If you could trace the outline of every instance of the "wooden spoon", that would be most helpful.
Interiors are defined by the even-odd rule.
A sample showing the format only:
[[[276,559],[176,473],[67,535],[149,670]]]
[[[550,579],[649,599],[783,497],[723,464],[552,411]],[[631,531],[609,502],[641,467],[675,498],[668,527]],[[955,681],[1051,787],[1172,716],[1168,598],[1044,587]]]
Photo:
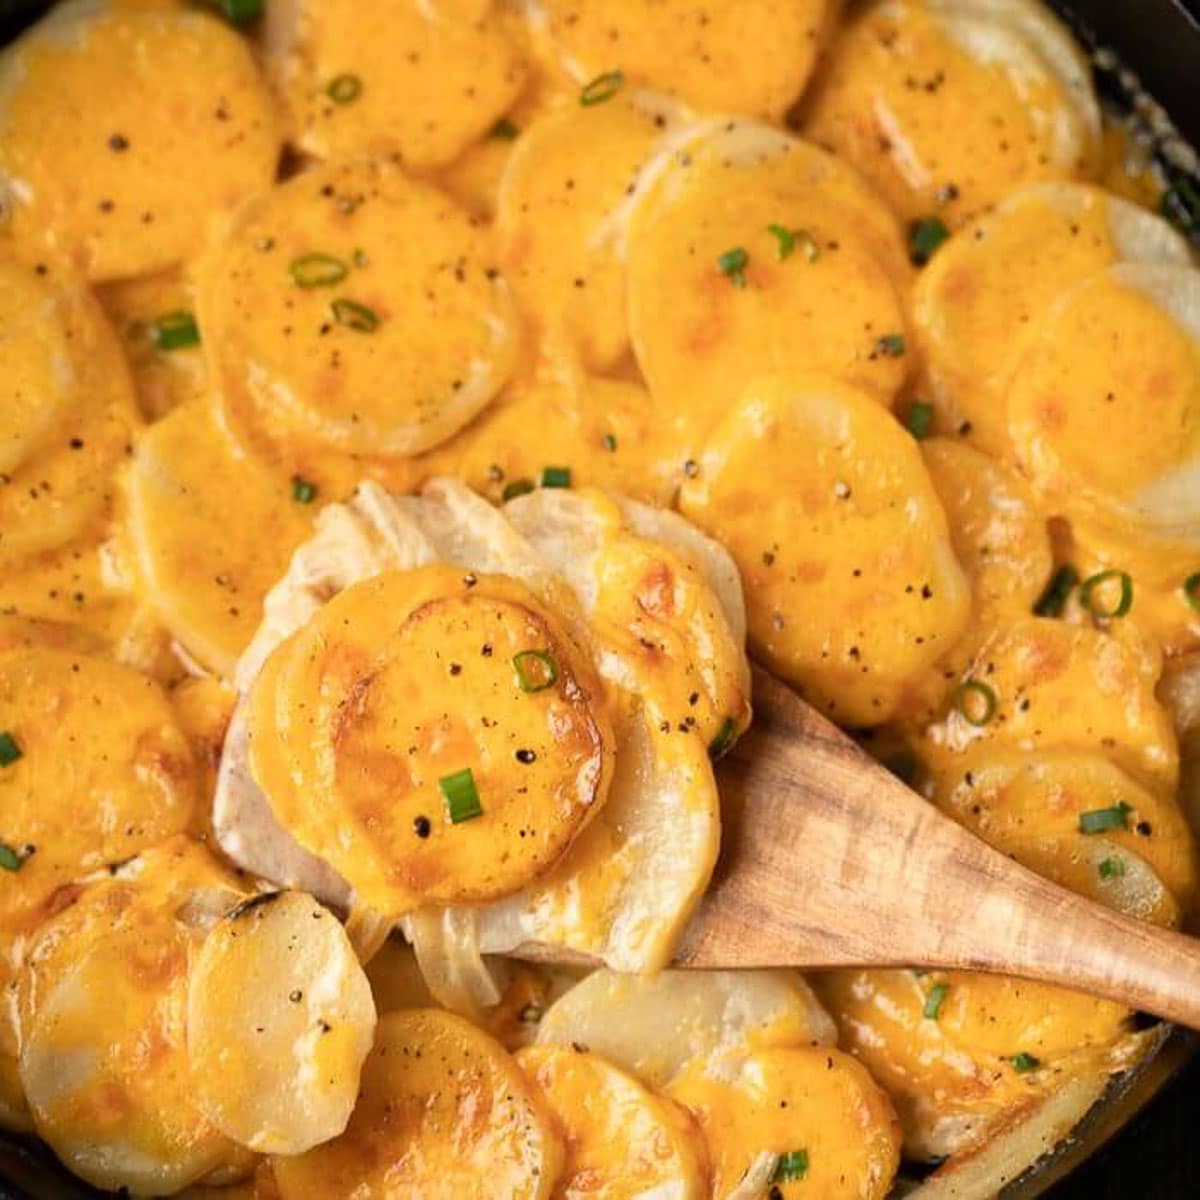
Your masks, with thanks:
[[[725,825],[722,856],[712,883],[686,933],[675,965],[696,968],[908,966],[966,969],[1020,976],[1092,993],[1200,1029],[1200,941],[1128,918],[1048,882],[982,842],[907,788],[778,680],[754,669],[755,722],[719,769]]]

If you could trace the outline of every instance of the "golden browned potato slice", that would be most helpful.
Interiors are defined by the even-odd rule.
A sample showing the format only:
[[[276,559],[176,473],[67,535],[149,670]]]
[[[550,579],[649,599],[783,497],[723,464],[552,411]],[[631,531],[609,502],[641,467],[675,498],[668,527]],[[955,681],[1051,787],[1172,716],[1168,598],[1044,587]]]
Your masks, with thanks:
[[[835,42],[830,59],[806,105],[803,124],[806,134],[835,150],[862,171],[898,213],[913,220],[935,216],[955,227],[1024,184],[1049,179],[1068,179],[1095,169],[1100,132],[1096,106],[1079,52],[1051,14],[1032,4],[918,3],[907,0],[874,0],[852,15]],[[983,11],[1002,7],[1021,14]]]
[[[1020,466],[1050,508],[1073,519],[1084,537],[1090,527],[1144,555],[1149,544],[1182,572],[1194,570],[1200,543],[1200,270],[1182,266],[1123,264],[1093,276],[1062,300],[1042,326],[1014,375],[1009,396],[1009,431]]]
[[[836,1049],[820,1047],[773,1047],[695,1061],[667,1087],[667,1094],[691,1110],[703,1130],[712,1164],[714,1196],[732,1196],[748,1174],[762,1172],[764,1186],[753,1194],[763,1195],[768,1187],[785,1197],[860,1197],[866,1200],[882,1200],[889,1192],[899,1164],[900,1130],[890,1099],[856,1060]],[[767,1158],[774,1158],[769,1171],[764,1170]]]
[[[492,269],[483,230],[448,198],[428,184],[413,181],[391,162],[379,160],[324,167],[301,175],[245,204],[213,248],[200,271],[200,319],[214,382],[236,427],[265,438],[276,455],[292,469],[312,466],[306,447],[380,460],[411,455],[438,445],[478,413],[504,385],[515,364],[517,329],[505,283]]]
[[[405,162],[416,169],[446,165],[489,128],[517,100],[527,72],[517,46],[505,36],[498,21],[477,5],[432,4],[421,0],[393,0],[364,7],[351,0],[268,0],[264,37],[268,68],[288,110],[291,137],[303,151],[321,158],[345,158],[398,150]]]
[[[186,651],[201,665],[228,678],[261,621],[263,597],[286,568],[292,552],[311,530],[311,507],[295,499],[296,488],[235,446],[209,406],[192,402],[154,425],[139,439],[127,479],[128,533],[133,548],[136,571],[135,587]]]
[[[237,899],[242,886],[197,844],[179,837],[60,896],[61,911],[41,927],[29,947],[19,982],[20,1074],[38,1133],[73,1172],[101,1189],[125,1188],[138,1195],[166,1195],[228,1163],[242,1161],[240,1151],[207,1121],[197,1104],[186,1044],[185,1021],[189,953],[201,940],[204,924]]]
[[[603,371],[618,362],[629,348],[623,235],[629,195],[663,134],[683,116],[678,104],[648,91],[622,91],[603,104],[565,106],[543,117],[523,132],[506,166],[501,185],[496,223],[502,265],[519,301],[544,336],[562,337],[580,353],[585,367]]]
[[[963,634],[969,613],[969,586],[953,554],[946,518],[915,443],[884,408],[860,391],[826,378],[777,376],[746,388],[708,443],[680,494],[680,511],[731,550],[747,590],[751,643],[768,665],[836,719],[855,725],[878,725],[898,711],[906,690]]]
[[[372,1200],[409,1196],[440,1200],[498,1196],[520,1200],[550,1200],[565,1156],[552,1111],[498,1042],[460,1018],[434,1009],[391,1013],[379,1021],[374,1048],[366,1060],[358,1102],[345,1134],[298,1157],[276,1158],[274,1169],[282,1200],[311,1200],[316,1196],[354,1196]]]
[[[631,1200],[653,1196],[657,1200],[706,1200],[709,1195],[707,1155],[698,1127],[685,1110],[670,1099],[656,1094],[603,1058],[577,1045],[537,1045],[519,1051],[516,1061],[546,1097],[565,1133],[566,1160],[555,1194],[563,1200],[585,1200],[597,1196],[609,1200]]]
[[[112,472],[123,455],[136,419],[132,384],[117,341],[94,300],[71,274],[39,264],[33,271],[7,257],[0,257],[0,381],[0,576],[7,575],[15,561],[58,549],[82,534],[112,500]]]
[[[914,295],[913,318],[923,359],[924,385],[934,405],[936,425],[942,433],[959,435],[992,454],[1005,454],[1008,448],[1007,405],[1011,376],[1054,302],[1089,275],[1118,261],[1188,264],[1190,257],[1186,241],[1164,220],[1131,203],[1086,185],[1059,183],[1027,186],[942,245],[919,280]]]
[[[754,122],[711,120],[689,127],[668,143],[645,173],[633,202],[628,234],[629,320],[634,351],[662,419],[678,424],[681,444],[692,451],[728,409],[731,397],[763,371],[829,373],[888,404],[904,382],[908,369],[907,324],[899,292],[909,272],[894,219],[851,169],[816,146]]]
[[[422,903],[480,902],[512,893],[558,860],[606,798],[612,769],[613,737],[600,682],[571,636],[526,588],[505,577],[477,575],[444,565],[388,574],[346,589],[272,656],[250,695],[251,765],[277,816],[309,850],[327,859],[353,885],[364,904],[397,917]]]
[[[237,1142],[259,1152],[296,1155],[343,1133],[355,1105],[362,1065],[373,1041],[375,1012],[370,987],[344,929],[332,913],[301,892],[262,893],[237,905],[209,932],[190,970],[187,1014],[188,1050],[199,1104],[218,1129]]]
[[[669,0],[651,5],[637,0],[538,0],[530,6],[530,20],[541,27],[564,67],[583,88],[584,103],[601,104],[622,77],[673,93],[702,110],[741,113],[778,121],[804,90],[837,7],[828,0],[743,0],[735,5],[712,5],[693,0]]]
[[[160,271],[194,255],[202,247],[208,218],[270,184],[275,172],[281,141],[272,98],[246,43],[217,17],[179,7],[74,0],[63,4],[11,46],[0,59],[0,177],[14,201],[10,228],[20,242],[69,256],[93,280],[107,280]]]

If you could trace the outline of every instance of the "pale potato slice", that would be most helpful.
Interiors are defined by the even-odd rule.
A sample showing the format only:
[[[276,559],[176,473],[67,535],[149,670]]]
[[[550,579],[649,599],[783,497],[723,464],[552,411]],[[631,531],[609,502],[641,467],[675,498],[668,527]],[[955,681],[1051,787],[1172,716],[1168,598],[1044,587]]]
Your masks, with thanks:
[[[564,1151],[552,1112],[504,1049],[489,1036],[453,1014],[429,1009],[390,1013],[379,1020],[374,1048],[365,1063],[357,1106],[345,1134],[300,1156],[275,1159],[274,1171],[282,1200],[310,1200],[316,1196],[354,1196],[369,1200],[406,1195],[438,1200],[495,1195],[518,1200],[549,1200],[562,1169]]]
[[[833,1023],[799,973],[779,970],[739,971],[664,971],[652,976],[637,976],[601,969],[588,975],[551,1005],[537,1027],[538,1044],[580,1044],[634,1073],[651,1087],[663,1088],[691,1061],[707,1061],[726,1052],[795,1045],[832,1046],[837,1038]]]
[[[291,138],[304,151],[319,158],[350,158],[398,150],[405,162],[419,169],[446,165],[486,131],[514,102],[525,84],[526,70],[518,48],[479,3],[453,4],[423,0],[391,0],[364,8],[350,0],[268,0],[263,33],[267,67],[288,111]]]
[[[139,439],[127,482],[129,530],[138,569],[137,586],[169,631],[198,663],[228,678],[261,621],[263,597],[286,568],[290,555],[311,530],[311,508],[296,501],[287,480],[273,475],[234,445],[207,405],[189,404],[157,423]]]
[[[72,1172],[103,1190],[123,1188],[137,1195],[167,1195],[229,1163],[242,1162],[242,1152],[209,1122],[197,1104],[186,1043],[185,1020],[189,955],[202,938],[204,926],[244,893],[240,883],[195,843],[177,837],[63,896],[65,907],[42,926],[30,944],[19,981],[20,1075],[37,1131]]]
[[[653,1196],[657,1200],[707,1200],[709,1193],[706,1151],[698,1129],[685,1110],[667,1098],[651,1092],[639,1082],[598,1055],[573,1045],[543,1045],[530,1046],[517,1054],[517,1063],[545,1095],[565,1133],[566,1161],[555,1194],[563,1200],[631,1200]]]
[[[633,202],[628,235],[629,319],[634,351],[661,418],[679,429],[680,448],[690,456],[728,409],[730,397],[763,371],[829,373],[889,404],[905,380],[911,358],[907,351],[907,322],[899,292],[909,272],[895,220],[850,168],[816,146],[754,122],[710,120],[666,146],[646,173]]]
[[[777,1155],[770,1191],[786,1198],[809,1196],[854,1196],[869,1200],[881,1200],[889,1193],[899,1165],[900,1131],[892,1103],[859,1062],[836,1049],[820,1047],[768,1047],[694,1062],[668,1086],[667,1094],[691,1110],[703,1130],[712,1164],[714,1196],[729,1196],[765,1152]]]
[[[937,215],[954,228],[1022,185],[1048,179],[1068,179],[1094,169],[1099,152],[1095,100],[1087,92],[1076,59],[1056,45],[1050,48],[1048,13],[1043,21],[992,11],[1000,5],[952,2],[925,5],[905,0],[875,0],[857,10],[843,27],[817,85],[806,104],[802,129],[861,170],[897,212],[910,221]]]
[[[1140,207],[1095,188],[1073,183],[1046,183],[1023,188],[943,244],[920,277],[914,294],[913,317],[923,356],[924,385],[933,403],[938,430],[959,435],[991,454],[1005,454],[1008,447],[1007,400],[1011,376],[1055,301],[1087,276],[1118,261],[1188,264],[1191,256],[1186,241],[1169,223]]]
[[[195,255],[203,244],[208,218],[272,183],[282,142],[273,100],[245,41],[216,16],[173,6],[135,6],[98,0],[75,0],[61,5],[9,47],[0,60],[0,177],[15,200],[9,227],[20,242],[65,253],[93,280],[109,280],[160,271]]]
[[[376,1015],[369,984],[342,926],[329,911],[299,891],[261,894],[234,907],[207,935],[190,971],[187,1014],[188,1050],[199,1105],[220,1131],[240,1144],[262,1153],[299,1154],[342,1133],[356,1103],[361,1067],[372,1044]]]
[[[518,331],[506,285],[491,266],[487,241],[478,224],[433,186],[410,179],[393,162],[381,159],[326,166],[302,174],[248,201],[213,245],[199,273],[199,314],[213,381],[236,428],[264,440],[287,468],[303,475],[322,468],[314,447],[374,461],[407,457],[439,444],[477,414],[504,385],[515,365]]]
[[[622,91],[603,104],[567,106],[547,114],[524,131],[507,163],[500,188],[496,221],[501,262],[519,303],[544,336],[560,336],[577,350],[586,368],[601,371],[614,366],[628,350],[625,264],[618,248],[623,240],[619,216],[641,171],[667,129],[683,117],[679,106],[667,98],[645,91]]]
[[[590,97],[604,95],[612,84],[588,84],[616,70],[631,80],[672,93],[701,110],[743,113],[778,122],[804,89],[838,7],[827,0],[744,0],[733,6],[706,6],[694,0],[670,0],[652,5],[635,0],[536,0],[529,6],[530,20],[540,25],[563,66]]]
[[[827,378],[772,376],[745,388],[699,456],[694,477],[685,481],[680,496],[681,513],[728,548],[739,567],[748,596],[750,641],[765,663],[839,721],[874,726],[895,715],[907,689],[958,640],[966,626],[970,608],[968,584],[954,556],[944,512],[916,446],[892,416],[865,394]]]
[[[1062,299],[1045,322],[1014,375],[1009,396],[1009,431],[1020,466],[1050,508],[1137,548],[1150,539],[1178,559],[1181,569],[1193,569],[1200,542],[1200,271],[1186,266],[1123,264],[1094,275]]]

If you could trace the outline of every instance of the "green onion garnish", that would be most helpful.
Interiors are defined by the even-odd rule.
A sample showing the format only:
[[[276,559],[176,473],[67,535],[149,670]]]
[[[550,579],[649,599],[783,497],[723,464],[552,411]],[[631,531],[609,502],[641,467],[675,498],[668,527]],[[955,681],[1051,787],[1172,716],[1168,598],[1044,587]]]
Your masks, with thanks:
[[[914,265],[923,266],[927,264],[941,244],[949,238],[950,234],[945,224],[938,217],[927,217],[911,222],[908,231],[908,241],[910,258]]]
[[[1090,835],[1128,828],[1128,815],[1133,809],[1123,801],[1111,807],[1084,812],[1079,815],[1079,832]]]
[[[1164,191],[1160,204],[1161,213],[1186,235],[1193,239],[1200,237],[1200,189],[1190,177],[1180,175]]]
[[[718,268],[737,288],[744,288],[747,282],[745,272],[749,262],[749,255],[743,247],[735,247],[719,255],[717,259]]]
[[[1107,857],[1099,863],[1098,872],[1101,878],[1108,879],[1123,877],[1126,873],[1126,864],[1123,859],[1116,857]]]
[[[787,1182],[803,1179],[807,1172],[809,1165],[809,1158],[807,1150],[801,1149],[783,1153],[778,1157],[774,1171],[770,1179],[771,1183]]]
[[[894,358],[902,357],[906,351],[906,338],[900,333],[889,333],[880,337],[876,344],[877,353]]]
[[[926,1019],[933,1020],[938,1020],[944,1001],[950,990],[950,985],[945,983],[938,983],[933,986],[927,995],[923,1010],[923,1014]]]
[[[1200,611],[1200,571],[1185,580],[1182,588],[1185,598],[1193,609]]]
[[[235,25],[246,25],[255,22],[262,16],[264,5],[262,0],[220,0],[219,7],[226,20]]]
[[[200,344],[201,339],[199,329],[193,314],[185,310],[176,310],[159,316],[150,324],[150,336],[156,348],[161,351],[171,351],[195,347]]]
[[[780,261],[784,261],[794,252],[796,240],[796,233],[781,225],[773,223],[767,226],[767,232],[775,238],[777,243],[777,256]]]
[[[717,733],[709,743],[708,752],[711,759],[717,761],[724,757],[731,750],[738,739],[739,733],[738,725],[734,718],[727,716],[723,721]]]
[[[519,134],[519,129],[509,117],[500,117],[492,127],[490,133],[490,138],[501,140],[515,140]]]
[[[347,276],[349,269],[345,262],[331,255],[318,252],[313,252],[296,258],[289,266],[289,272],[294,282],[299,286],[306,289],[331,286],[341,281]]]
[[[362,91],[362,80],[357,74],[345,73],[334,78],[327,87],[327,96],[339,105],[349,104],[359,97]]]
[[[482,815],[483,811],[471,768],[467,768],[439,779],[439,789],[443,797],[448,818],[452,824],[459,824],[476,818]]]
[[[13,734],[8,731],[2,731],[0,735],[0,767],[7,767],[17,761],[24,755]]]
[[[582,106],[589,107],[602,103],[612,98],[620,89],[624,82],[624,73],[619,70],[612,70],[599,75],[582,88],[580,95],[580,102]]]
[[[337,323],[349,329],[366,333],[374,332],[380,324],[380,318],[376,312],[363,304],[346,298],[338,298],[331,303],[331,311]]]
[[[615,435],[609,433],[604,435],[603,439],[603,444],[606,450],[610,452],[615,452],[619,443]]]
[[[0,868],[12,872],[20,871],[25,861],[25,856],[20,854],[6,843],[0,841]]]
[[[315,500],[318,490],[315,484],[298,476],[293,476],[291,481],[293,501],[304,504],[310,504]]]
[[[541,487],[546,488],[571,488],[572,475],[570,467],[558,467],[548,466],[543,469],[541,476]]]
[[[520,652],[513,657],[512,662],[520,689],[527,693],[536,693],[551,687],[558,679],[558,669],[556,661],[548,652],[540,650],[529,650]]]
[[[502,500],[506,502],[519,496],[534,492],[535,484],[527,478],[521,478],[507,482],[502,491]]]
[[[922,440],[928,437],[931,431],[934,417],[934,407],[927,402],[918,400],[913,402],[909,410],[907,421],[907,427],[915,439]]]
[[[988,724],[995,712],[997,705],[997,697],[995,691],[987,684],[977,680],[968,680],[961,683],[954,693],[954,705],[966,721],[973,726],[982,727]]]
[[[1080,603],[1095,616],[1102,618],[1117,618],[1125,616],[1130,610],[1133,602],[1133,582],[1131,576],[1126,572],[1114,569],[1096,573],[1083,582],[1080,593]],[[1110,591],[1109,584],[1118,583],[1120,588],[1115,604],[1104,605],[1102,596],[1096,593],[1103,591]]]
[[[1057,569],[1033,609],[1034,614],[1043,617],[1059,617],[1064,610],[1071,593],[1080,581],[1078,572],[1071,565],[1063,565]]]
[[[1026,1052],[1020,1052],[1012,1056],[1011,1060],[1014,1070],[1018,1073],[1027,1073],[1036,1070],[1041,1064],[1039,1059],[1033,1055]]]

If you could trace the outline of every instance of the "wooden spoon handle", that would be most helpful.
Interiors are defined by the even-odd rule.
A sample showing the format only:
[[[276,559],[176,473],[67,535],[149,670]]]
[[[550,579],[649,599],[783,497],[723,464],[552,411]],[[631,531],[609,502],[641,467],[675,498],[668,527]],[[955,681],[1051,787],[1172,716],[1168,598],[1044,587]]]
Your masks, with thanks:
[[[1200,1029],[1200,941],[1127,918],[1043,879],[983,843],[868,759],[853,742],[769,675],[755,671],[756,723],[720,770],[725,824],[721,864],[684,938],[676,964],[697,967],[803,966],[924,966],[978,970],[1026,977],[1100,995]]]

